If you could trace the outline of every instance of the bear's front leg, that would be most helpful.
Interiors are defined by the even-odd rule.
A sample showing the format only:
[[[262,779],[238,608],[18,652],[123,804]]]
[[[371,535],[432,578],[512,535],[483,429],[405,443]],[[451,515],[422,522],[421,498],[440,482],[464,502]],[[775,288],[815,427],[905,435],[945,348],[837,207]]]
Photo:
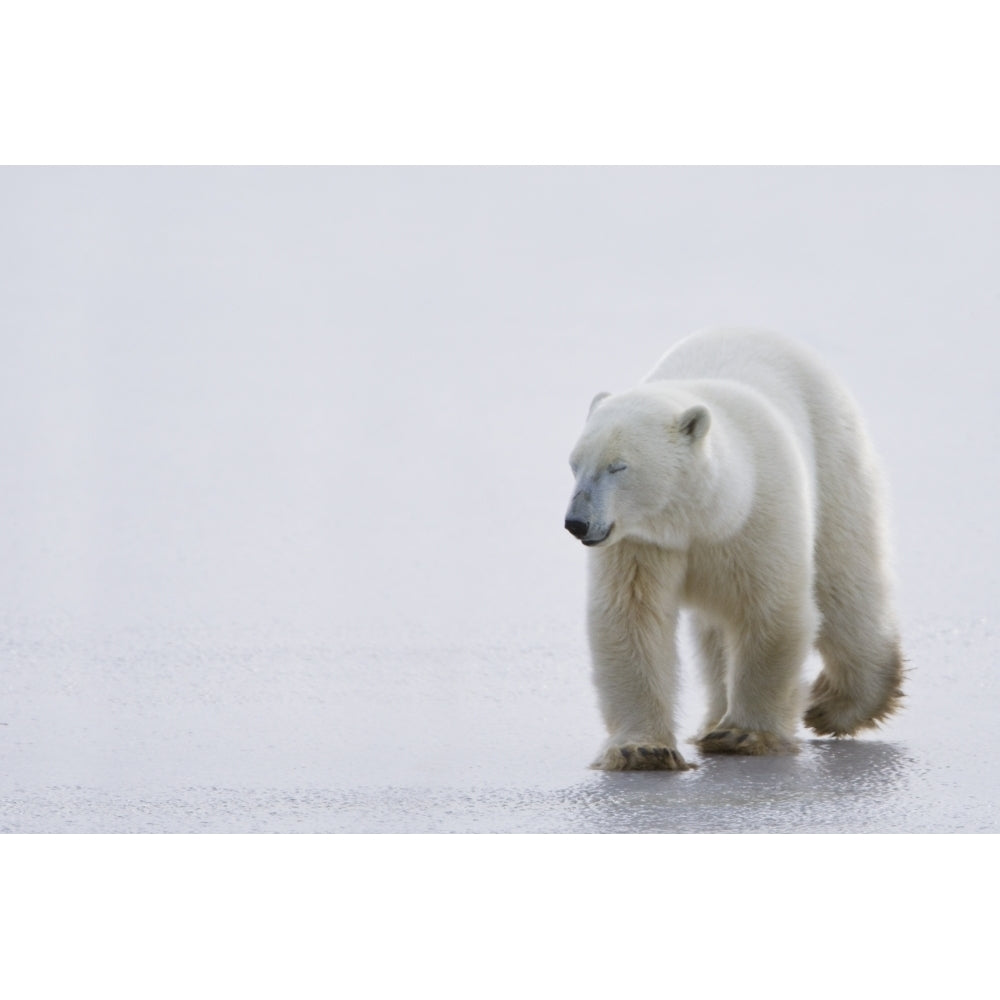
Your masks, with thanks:
[[[590,766],[594,769],[612,771],[637,770],[663,770],[680,771],[689,770],[697,766],[687,762],[675,747],[662,745],[657,743],[640,743],[620,742],[613,738],[609,744]]]
[[[676,683],[676,629],[679,596],[684,566],[681,555],[625,541],[605,550],[598,550],[592,556],[588,622],[595,683],[609,738],[591,767],[604,770],[659,770],[682,771],[691,767],[679,752],[673,730]]]
[[[798,752],[798,743],[795,735],[799,713],[799,689],[801,668],[814,639],[816,616],[812,603],[806,601],[769,620],[760,615],[756,618],[756,627],[745,626],[740,632],[728,680],[728,707],[722,718],[698,738],[697,745],[703,753],[761,755]]]

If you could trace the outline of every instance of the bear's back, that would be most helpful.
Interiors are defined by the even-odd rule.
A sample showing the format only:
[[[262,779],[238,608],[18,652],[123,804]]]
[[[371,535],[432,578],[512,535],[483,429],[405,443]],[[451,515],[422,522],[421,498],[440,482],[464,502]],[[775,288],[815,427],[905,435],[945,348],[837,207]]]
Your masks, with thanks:
[[[721,329],[692,334],[667,352],[644,381],[722,380],[739,383],[756,391],[786,419],[813,477],[821,532],[825,523],[835,524],[881,490],[877,462],[858,407],[848,389],[815,353],[789,338],[773,332],[748,329]]]
[[[669,380],[724,379],[741,383],[759,391],[775,406],[796,418],[804,396],[818,390],[824,395],[833,378],[816,356],[791,339],[769,331],[746,329],[720,329],[693,334],[678,343],[663,356],[644,381]]]
[[[644,381],[668,380],[723,379],[741,383],[757,391],[788,418],[808,451],[825,438],[837,438],[846,430],[854,444],[858,436],[864,437],[859,411],[850,393],[818,355],[790,338],[770,331],[750,329],[720,329],[696,333],[681,341],[665,354]]]

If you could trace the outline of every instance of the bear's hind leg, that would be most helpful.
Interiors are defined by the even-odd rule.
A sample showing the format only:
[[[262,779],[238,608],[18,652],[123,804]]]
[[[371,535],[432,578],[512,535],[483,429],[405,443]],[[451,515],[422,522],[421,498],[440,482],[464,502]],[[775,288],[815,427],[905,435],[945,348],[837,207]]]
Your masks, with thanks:
[[[805,724],[820,736],[851,736],[864,729],[875,728],[899,708],[902,700],[903,661],[898,640],[895,635],[873,637],[866,640],[865,634],[836,634],[825,627],[816,645],[824,659],[824,667],[811,688],[809,704],[804,717]]]
[[[899,708],[902,698],[903,660],[890,599],[890,583],[884,565],[882,534],[873,509],[862,509],[849,524],[832,520],[827,524],[817,554],[816,597],[823,619],[816,645],[825,666],[813,685],[803,722],[820,736],[847,736],[878,725]]]

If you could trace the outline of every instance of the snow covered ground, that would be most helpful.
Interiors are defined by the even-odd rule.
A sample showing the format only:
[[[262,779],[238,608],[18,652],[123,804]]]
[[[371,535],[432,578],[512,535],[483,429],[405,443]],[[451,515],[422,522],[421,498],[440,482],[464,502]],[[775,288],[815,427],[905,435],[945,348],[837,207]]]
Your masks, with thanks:
[[[998,548],[1000,424],[1000,171],[935,169],[5,170],[0,173],[0,824],[2,832],[993,832],[1000,830]],[[807,740],[796,758],[705,760],[690,774],[601,774],[586,768],[603,735],[588,674],[583,622],[585,552],[561,527],[571,479],[566,459],[594,392],[631,386],[676,338],[722,323],[781,329],[818,348],[858,395],[888,472],[908,677],[906,710],[878,733],[855,741]],[[686,644],[685,732],[692,733],[702,700]]]

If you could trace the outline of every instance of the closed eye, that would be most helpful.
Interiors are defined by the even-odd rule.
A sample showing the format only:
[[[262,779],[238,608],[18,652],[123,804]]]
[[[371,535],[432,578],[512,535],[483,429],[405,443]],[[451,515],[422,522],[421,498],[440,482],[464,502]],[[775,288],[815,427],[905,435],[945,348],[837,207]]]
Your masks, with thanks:
[[[609,466],[607,470],[609,474],[613,474],[621,472],[627,469],[627,465],[623,463],[617,463]]]

